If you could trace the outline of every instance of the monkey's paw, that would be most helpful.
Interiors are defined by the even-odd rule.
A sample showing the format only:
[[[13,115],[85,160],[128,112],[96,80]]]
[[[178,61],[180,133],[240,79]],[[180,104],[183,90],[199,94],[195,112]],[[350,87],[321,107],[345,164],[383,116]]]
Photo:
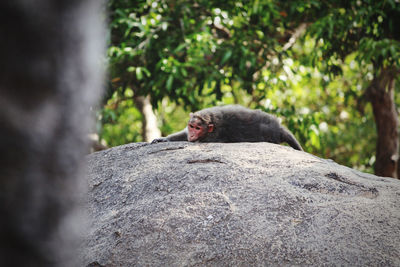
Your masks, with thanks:
[[[152,141],[151,144],[154,144],[162,142],[168,142],[168,140],[169,139],[165,138],[161,137],[163,138],[157,138]]]

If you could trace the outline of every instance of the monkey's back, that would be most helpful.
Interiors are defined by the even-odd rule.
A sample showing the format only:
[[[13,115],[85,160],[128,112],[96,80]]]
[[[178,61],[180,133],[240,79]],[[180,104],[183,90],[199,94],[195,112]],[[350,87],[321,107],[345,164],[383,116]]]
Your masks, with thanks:
[[[209,108],[196,112],[197,114],[210,116],[214,124],[215,132],[206,137],[202,142],[252,142],[273,141],[266,139],[262,132],[266,129],[270,128],[273,135],[280,131],[280,125],[278,121],[275,117],[260,110],[252,110],[239,105],[229,105],[223,106]]]

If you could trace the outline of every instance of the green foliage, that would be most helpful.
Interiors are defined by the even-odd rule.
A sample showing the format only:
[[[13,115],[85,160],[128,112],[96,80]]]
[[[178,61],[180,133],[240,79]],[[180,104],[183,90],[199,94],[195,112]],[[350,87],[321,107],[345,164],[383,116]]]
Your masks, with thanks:
[[[111,80],[123,81],[123,86],[128,85],[140,94],[151,94],[155,106],[167,95],[171,100],[180,102],[193,108],[198,108],[201,104],[199,99],[211,93],[215,96],[214,102],[222,98],[221,86],[237,82],[250,94],[253,90],[254,75],[264,68],[267,57],[276,54],[276,50],[280,48],[278,37],[282,37],[283,22],[285,17],[279,12],[278,4],[272,1],[256,1],[249,3],[230,1],[169,1],[129,1],[116,0],[110,1],[111,17],[110,29],[111,33],[111,44],[109,51]],[[112,86],[119,87],[119,83]]]
[[[362,94],[362,75],[360,75],[360,67],[354,59],[355,55],[350,55],[341,66],[343,70],[343,76],[331,79],[328,75],[324,75],[317,68],[301,65],[299,61],[295,61],[289,65],[285,64],[286,74],[290,73],[283,86],[278,83],[276,87],[269,88],[267,111],[282,116],[284,125],[292,130],[307,152],[326,158],[330,158],[339,163],[358,168],[364,171],[372,172],[372,168],[376,137],[374,121],[370,106],[368,106],[363,113],[356,109],[359,100]],[[285,90],[282,88],[291,88]]]
[[[102,126],[100,130],[100,135],[103,140],[105,140],[108,146],[115,146],[127,143],[143,141],[140,133],[141,125],[141,114],[134,106],[133,100],[131,97],[132,91],[127,89],[125,95],[121,95],[115,92],[103,108],[100,117],[100,119]]]
[[[336,74],[341,74],[337,63],[337,59],[344,59],[349,53],[357,52],[356,60],[361,64],[369,64],[373,63],[377,71],[383,67],[396,65],[399,66],[400,61],[400,34],[399,29],[396,25],[400,24],[400,5],[398,1],[390,0],[381,1],[353,0],[351,1],[325,1],[319,6],[318,13],[313,12],[316,20],[309,28],[308,34],[317,40],[316,45],[320,53],[315,53],[314,63],[321,59],[326,63],[327,71],[332,71]]]

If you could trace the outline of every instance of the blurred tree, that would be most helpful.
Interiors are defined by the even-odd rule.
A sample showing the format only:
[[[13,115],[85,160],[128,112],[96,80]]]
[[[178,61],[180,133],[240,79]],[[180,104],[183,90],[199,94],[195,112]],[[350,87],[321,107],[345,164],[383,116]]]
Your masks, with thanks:
[[[293,1],[285,2],[290,17],[298,23],[311,23],[307,33],[316,40],[315,44],[316,52],[309,54],[315,64],[322,61],[321,67],[335,75],[343,74],[340,64],[349,53],[356,53],[356,59],[361,66],[373,65],[372,79],[366,87],[363,95],[359,100],[359,107],[363,107],[362,101],[368,100],[372,105],[377,131],[375,174],[383,176],[397,177],[399,152],[398,115],[394,98],[395,82],[400,70],[400,28],[396,26],[400,24],[400,4],[394,0],[377,1],[359,0],[348,1],[332,0],[330,1],[311,1],[313,7],[304,11],[304,1]],[[369,80],[367,75],[365,80]]]

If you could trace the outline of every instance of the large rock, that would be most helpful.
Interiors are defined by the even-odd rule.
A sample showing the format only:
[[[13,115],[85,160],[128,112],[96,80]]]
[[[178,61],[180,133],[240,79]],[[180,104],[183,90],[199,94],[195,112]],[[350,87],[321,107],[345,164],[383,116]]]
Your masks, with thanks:
[[[88,156],[88,176],[90,189],[88,207],[93,220],[82,252],[83,264],[93,266],[242,266],[295,265],[400,266],[400,180],[380,177],[363,173],[288,147],[266,143],[198,144],[183,142],[153,144],[139,143],[117,147]]]

